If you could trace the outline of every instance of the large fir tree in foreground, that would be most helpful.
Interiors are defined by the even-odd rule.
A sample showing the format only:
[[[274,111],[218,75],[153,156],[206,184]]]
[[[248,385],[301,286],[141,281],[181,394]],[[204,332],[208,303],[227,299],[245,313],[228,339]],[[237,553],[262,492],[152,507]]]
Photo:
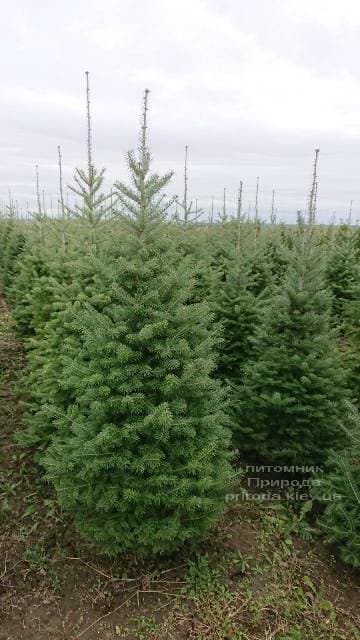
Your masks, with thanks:
[[[45,458],[48,476],[55,485],[61,504],[72,513],[79,529],[109,554],[128,550],[141,555],[173,551],[186,542],[204,534],[222,510],[229,480],[231,476],[222,392],[211,374],[214,367],[214,348],[217,338],[211,326],[211,317],[205,304],[191,304],[191,275],[185,261],[180,262],[174,241],[168,232],[165,217],[168,206],[162,194],[171,177],[150,173],[150,156],[147,146],[147,95],[146,91],[139,154],[129,153],[128,160],[132,185],[117,184],[118,195],[127,213],[128,234],[121,246],[121,256],[113,264],[99,265],[98,282],[99,291],[105,290],[110,299],[100,314],[91,304],[78,304],[69,321],[82,340],[81,349],[74,352],[69,347],[67,364],[63,373],[63,384],[76,390],[76,399],[58,419],[58,433]]]
[[[278,464],[315,465],[325,462],[329,449],[339,446],[344,442],[345,433],[341,426],[347,419],[345,373],[341,365],[334,335],[330,329],[330,297],[324,289],[322,259],[318,249],[311,240],[310,231],[301,227],[291,256],[283,289],[273,300],[266,310],[254,342],[254,361],[245,368],[244,384],[239,403],[240,420],[235,433],[236,444],[246,453]]]

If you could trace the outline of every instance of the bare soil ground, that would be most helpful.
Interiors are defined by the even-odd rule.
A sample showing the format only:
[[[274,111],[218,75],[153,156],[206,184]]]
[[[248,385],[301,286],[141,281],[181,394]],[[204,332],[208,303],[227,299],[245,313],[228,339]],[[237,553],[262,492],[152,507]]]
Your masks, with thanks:
[[[230,507],[219,526],[200,547],[189,549],[175,557],[151,563],[141,563],[129,556],[112,561],[103,558],[95,549],[79,538],[66,516],[59,511],[50,488],[41,481],[41,470],[33,463],[31,455],[14,443],[14,430],[21,428],[22,412],[15,390],[16,379],[24,360],[22,348],[15,336],[5,301],[0,298],[0,640],[84,640],[124,638],[128,640],[204,640],[360,640],[360,574],[342,567],[319,539],[304,540],[301,536],[301,523],[281,505],[270,505],[241,502]]]

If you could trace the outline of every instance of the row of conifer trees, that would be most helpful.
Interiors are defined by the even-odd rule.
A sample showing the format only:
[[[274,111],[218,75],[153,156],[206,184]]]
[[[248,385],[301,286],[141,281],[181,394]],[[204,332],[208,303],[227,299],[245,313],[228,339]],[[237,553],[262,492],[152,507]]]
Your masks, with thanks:
[[[11,305],[16,326],[26,345],[27,361],[21,389],[26,407],[24,430],[16,436],[21,444],[32,447],[63,508],[71,514],[79,531],[110,555],[125,551],[143,555],[171,552],[204,535],[221,514],[236,477],[235,449],[241,460],[301,468],[323,466],[325,470],[316,498],[320,500],[324,490],[342,497],[324,505],[320,523],[328,538],[338,543],[344,561],[360,566],[360,441],[357,410],[360,399],[360,235],[355,228],[316,227],[299,219],[297,226],[260,224],[243,220],[239,210],[237,218],[214,224],[193,221],[185,201],[184,216],[172,216],[173,199],[164,197],[172,176],[152,173],[148,139],[148,92],[145,93],[138,150],[127,155],[130,183],[116,182],[112,190],[111,215],[103,192],[104,172],[94,168],[89,127],[87,169],[76,170],[73,187],[78,203],[72,211],[62,202],[62,216],[55,220],[38,213],[31,222],[22,223],[10,216],[0,222],[1,271],[4,289]]]

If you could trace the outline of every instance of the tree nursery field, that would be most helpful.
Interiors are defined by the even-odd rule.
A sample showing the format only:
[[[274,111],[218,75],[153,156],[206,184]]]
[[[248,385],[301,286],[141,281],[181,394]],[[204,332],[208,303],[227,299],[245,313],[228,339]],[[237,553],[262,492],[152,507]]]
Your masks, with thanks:
[[[241,183],[236,214],[207,218],[188,198],[187,165],[183,198],[168,198],[172,175],[152,173],[148,138],[149,94],[145,92],[138,149],[127,154],[129,182],[116,181],[109,194],[104,192],[104,171],[97,170],[93,160],[89,103],[86,169],[76,169],[72,188],[77,200],[73,208],[64,202],[60,155],[59,216],[46,216],[38,190],[38,212],[21,218],[11,202],[0,218],[0,379],[1,383],[0,550],[0,640],[144,639],[149,640],[360,640],[360,228],[350,225],[317,225],[316,221],[316,155],[307,215],[298,214],[297,225],[250,219],[243,212]]]

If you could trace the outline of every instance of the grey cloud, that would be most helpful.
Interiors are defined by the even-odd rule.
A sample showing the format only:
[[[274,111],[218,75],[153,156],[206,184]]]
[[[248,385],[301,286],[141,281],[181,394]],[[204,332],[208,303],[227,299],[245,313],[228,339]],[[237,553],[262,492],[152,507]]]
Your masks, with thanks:
[[[70,182],[74,166],[85,162],[84,69],[91,71],[94,150],[97,164],[108,167],[107,181],[126,176],[124,157],[127,149],[136,145],[141,95],[146,85],[151,89],[151,138],[155,166],[162,170],[174,169],[173,192],[181,195],[184,145],[190,146],[190,185],[193,196],[207,209],[212,195],[220,207],[223,188],[227,188],[229,207],[235,206],[237,188],[240,178],[245,182],[245,204],[254,202],[256,176],[260,175],[260,204],[264,215],[268,214],[274,187],[280,216],[292,221],[298,208],[305,209],[310,181],[314,146],[321,149],[319,168],[319,218],[328,221],[335,209],[339,217],[346,217],[350,199],[354,199],[354,217],[360,214],[360,191],[357,168],[360,160],[360,134],[357,51],[358,22],[345,21],[333,26],[295,14],[288,0],[243,2],[236,0],[186,0],[180,5],[162,0],[147,1],[113,0],[52,3],[20,1],[2,6],[0,99],[0,199],[6,200],[9,186],[20,203],[34,202],[34,166],[39,163],[41,183],[49,200],[57,200],[57,143],[62,145],[65,179]]]

